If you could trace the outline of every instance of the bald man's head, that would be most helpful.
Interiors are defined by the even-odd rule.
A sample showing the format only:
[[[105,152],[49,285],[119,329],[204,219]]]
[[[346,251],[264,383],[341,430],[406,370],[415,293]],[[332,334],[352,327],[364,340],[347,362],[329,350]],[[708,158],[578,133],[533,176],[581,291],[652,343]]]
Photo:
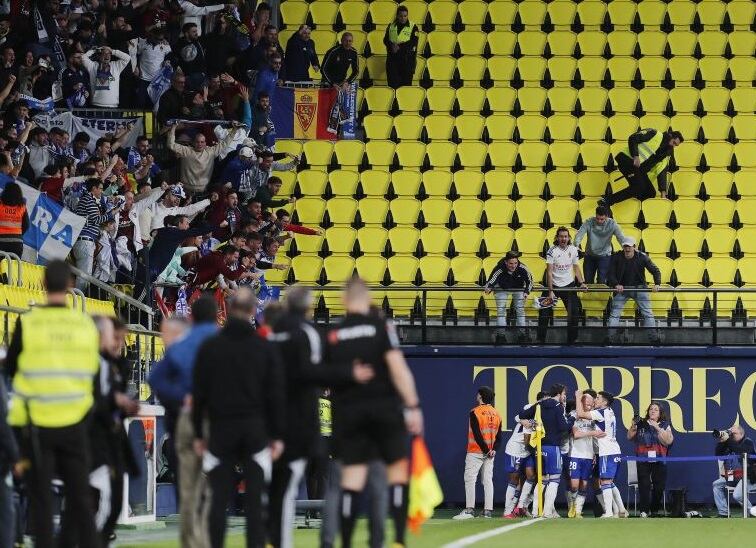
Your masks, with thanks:
[[[166,348],[172,345],[175,341],[181,337],[188,328],[188,324],[185,319],[176,317],[168,318],[163,320],[160,327],[161,337]]]
[[[371,302],[370,290],[362,279],[355,277],[348,282],[344,291],[343,299],[346,307],[349,311],[367,314],[370,308]]]
[[[229,303],[229,314],[234,317],[248,321],[254,316],[257,306],[257,299],[253,291],[246,287],[242,287],[235,292]]]

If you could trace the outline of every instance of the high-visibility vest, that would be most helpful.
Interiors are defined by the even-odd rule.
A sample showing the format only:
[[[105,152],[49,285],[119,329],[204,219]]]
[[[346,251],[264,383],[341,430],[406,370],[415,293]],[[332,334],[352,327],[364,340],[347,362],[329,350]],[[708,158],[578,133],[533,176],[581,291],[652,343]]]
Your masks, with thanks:
[[[93,405],[93,380],[99,368],[99,338],[97,330],[91,318],[79,311],[63,307],[42,307],[33,309],[20,317],[22,333],[22,350],[18,358],[18,367],[12,383],[13,392],[8,415],[8,423],[13,426],[23,426],[31,423],[39,427],[56,428],[74,425],[83,420]]]
[[[500,416],[494,407],[489,404],[476,406],[472,411],[476,415],[482,436],[488,447],[492,448],[500,428],[501,422]],[[473,435],[472,428],[468,426],[468,442],[467,453],[482,453],[481,449]]]
[[[0,235],[7,235],[22,236],[22,224],[24,213],[27,211],[25,205],[12,206],[0,203]]]
[[[319,409],[320,431],[322,436],[332,436],[332,415],[331,400],[326,398],[319,398]]]
[[[651,129],[644,129],[639,132],[656,131],[655,135],[648,141],[639,143],[638,148],[638,154],[641,165],[653,155],[662,143],[665,133]],[[655,181],[660,173],[668,166],[669,160],[669,156],[667,156],[650,168],[647,172],[649,179]],[[629,157],[633,157],[628,146],[623,152]]]
[[[398,25],[394,21],[389,27],[389,40],[393,43],[400,44],[405,43],[411,40],[413,31],[415,27],[414,23],[408,21],[408,24],[401,29],[401,31],[398,31]]]

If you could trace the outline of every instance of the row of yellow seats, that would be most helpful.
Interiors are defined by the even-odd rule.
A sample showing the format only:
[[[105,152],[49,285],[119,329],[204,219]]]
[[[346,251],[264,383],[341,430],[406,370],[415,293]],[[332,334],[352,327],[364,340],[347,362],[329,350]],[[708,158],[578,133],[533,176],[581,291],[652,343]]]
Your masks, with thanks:
[[[451,0],[435,0],[428,3],[418,0],[410,0],[400,3],[408,8],[411,19],[419,24],[427,20],[438,28],[452,27],[457,21],[466,26],[481,26],[487,22],[497,26],[511,26],[517,17],[525,27],[535,27],[543,24],[547,16],[555,27],[568,27],[579,18],[580,23],[589,27],[601,26],[607,14],[611,23],[619,27],[628,27],[633,24],[636,13],[642,25],[661,26],[667,16],[673,25],[683,27],[692,25],[697,15],[704,27],[717,27],[723,23],[726,14],[736,27],[748,26],[754,19],[754,11],[752,3],[745,1],[722,2],[717,0],[710,0],[699,3],[682,0],[678,0],[667,3],[659,1],[645,1],[637,4],[627,0],[616,0],[608,4],[598,0],[587,0],[577,3],[563,1],[546,3],[539,0],[529,0],[522,2],[486,2],[479,0],[466,0],[458,4]],[[339,4],[323,0],[316,0],[308,4],[294,0],[287,0],[281,3],[281,12],[285,24],[296,26],[305,22],[308,16],[315,25],[333,25],[339,16],[342,23],[350,27],[360,27],[366,22],[368,15],[374,25],[385,26],[393,22],[398,4],[390,0],[375,0],[368,3],[361,0],[347,0]]]
[[[364,196],[383,196],[387,194],[390,184],[395,195],[408,197],[418,195],[421,186],[427,196],[446,196],[450,194],[452,185],[459,197],[475,197],[481,195],[484,182],[489,196],[511,196],[517,183],[517,196],[543,196],[548,183],[550,196],[565,197],[575,196],[578,184],[583,197],[598,197],[604,194],[608,182],[606,173],[602,170],[590,170],[576,173],[571,169],[555,170],[545,174],[542,170],[524,170],[516,173],[504,171],[490,171],[484,174],[479,171],[463,170],[452,172],[445,170],[412,171],[404,170],[391,172],[379,170],[364,170],[360,172],[348,169],[339,169],[328,172],[315,166],[296,173],[286,172],[280,175],[283,180],[281,195],[292,195],[297,187],[304,196],[317,197],[323,195],[329,187],[333,197],[351,197],[357,193],[358,185]],[[679,169],[670,175],[676,197],[699,196],[703,190],[710,197],[730,196],[733,191],[741,197],[756,196],[756,185],[751,184],[756,176],[756,169],[742,169],[735,174],[724,168],[714,168],[702,173],[694,169]],[[615,183],[620,188],[624,183]]]
[[[634,112],[639,101],[644,111],[651,113],[665,112],[668,100],[676,113],[693,113],[699,110],[699,104],[706,113],[715,114],[728,112],[731,101],[735,112],[752,113],[756,102],[756,89],[747,86],[731,90],[721,87],[699,89],[688,87],[676,87],[671,90],[659,87],[649,87],[639,90],[629,87],[617,87],[607,90],[597,86],[578,90],[567,87],[556,87],[548,90],[538,86],[526,86],[518,90],[508,87],[484,89],[477,87],[464,87],[457,89],[435,85],[427,90],[420,87],[404,87],[395,91],[391,88],[374,86],[364,91],[364,108],[375,113],[390,112],[395,102],[399,111],[410,113],[421,111],[425,103],[431,112],[451,112],[456,104],[462,113],[481,113],[487,104],[491,112],[509,114],[517,104],[524,113],[538,113],[544,110],[547,102],[554,113],[570,113],[574,111],[578,100],[583,113],[604,113],[608,100],[613,111],[621,114]]]
[[[524,226],[537,226],[543,224],[547,212],[552,225],[571,225],[579,212],[582,219],[592,216],[596,206],[596,198],[585,198],[579,201],[566,197],[556,197],[546,201],[537,197],[528,197],[513,201],[508,198],[491,198],[485,201],[470,197],[451,201],[441,196],[419,201],[412,197],[397,198],[388,202],[384,199],[366,197],[361,200],[345,197],[333,198],[327,201],[320,198],[307,197],[297,200],[295,210],[298,221],[306,225],[316,225],[321,223],[326,212],[334,225],[350,225],[359,211],[361,221],[367,225],[381,225],[385,223],[389,212],[395,225],[414,225],[422,214],[424,222],[429,225],[446,225],[453,215],[459,225],[477,225],[485,212],[487,222],[494,226],[512,225],[516,211],[518,222]],[[695,226],[703,223],[704,215],[709,224],[726,226],[732,223],[736,213],[742,225],[756,225],[756,218],[753,214],[756,198],[744,198],[736,202],[725,197],[703,201],[693,197],[684,197],[671,202],[664,200],[649,200],[644,202],[643,211],[646,224],[659,225],[669,224],[672,212],[680,226]],[[631,225],[637,223],[641,209],[640,203],[634,200],[628,200],[612,206],[613,217],[619,222]]]
[[[612,144],[594,141],[580,144],[565,141],[549,144],[542,142],[526,142],[519,144],[506,140],[494,141],[489,144],[473,141],[455,143],[436,141],[427,144],[416,141],[404,141],[398,144],[387,140],[373,140],[365,144],[352,141],[336,148],[329,141],[309,141],[302,147],[309,166],[329,166],[334,152],[339,165],[360,166],[363,162],[363,149],[367,161],[372,167],[399,165],[403,168],[445,168],[457,165],[463,167],[481,167],[487,164],[493,167],[512,167],[519,162],[525,167],[544,167],[550,161],[553,167],[574,168],[578,162],[578,155],[582,158],[583,166],[601,168],[607,165],[609,155],[616,155],[627,147],[627,143],[619,141]],[[675,150],[675,160],[679,167],[698,167],[705,146],[707,164],[711,167],[728,167],[733,163],[742,168],[756,167],[756,141],[742,141],[734,145],[726,142],[711,142],[704,145],[687,141]]]
[[[660,114],[651,114],[638,118],[632,114],[616,115],[609,118],[599,114],[588,114],[577,118],[569,114],[557,114],[547,117],[536,114],[526,114],[516,117],[506,114],[493,114],[485,118],[479,114],[465,114],[455,117],[448,114],[433,114],[426,116],[415,114],[401,114],[395,117],[388,114],[371,114],[364,117],[363,126],[367,139],[388,139],[393,137],[399,140],[419,140],[423,135],[430,140],[450,140],[455,135],[458,140],[481,140],[484,132],[493,140],[509,140],[513,138],[515,128],[523,141],[545,139],[547,128],[549,138],[557,141],[575,139],[579,127],[582,140],[603,141],[609,128],[613,140],[624,140],[639,129],[646,127],[672,127],[681,132],[686,140],[694,140],[702,132],[705,139],[712,141],[729,139],[731,130],[737,140],[756,140],[756,126],[752,117],[744,116],[732,118],[725,115],[709,115],[702,117],[692,114],[679,114],[670,118]]]
[[[314,256],[326,248],[333,254],[350,254],[358,246],[362,254],[382,254],[389,246],[394,254],[414,254],[419,247],[427,254],[446,254],[452,243],[456,253],[476,255],[484,242],[488,254],[500,257],[512,249],[515,239],[521,252],[537,253],[542,251],[545,242],[552,242],[556,232],[555,227],[546,231],[540,228],[528,227],[517,229],[506,227],[492,227],[481,229],[475,226],[466,226],[450,229],[440,226],[432,226],[419,230],[412,227],[396,227],[389,230],[373,226],[357,229],[346,227],[334,227],[327,229],[324,236],[295,236],[297,251]],[[655,255],[665,255],[670,251],[673,242],[678,253],[684,256],[688,255],[697,256],[706,247],[709,252],[717,256],[725,256],[734,252],[736,241],[741,252],[750,255],[756,253],[756,227],[750,226],[737,230],[729,227],[716,226],[705,230],[694,226],[680,227],[674,230],[665,227],[651,226],[641,230],[627,224],[622,226],[623,234],[632,237],[649,253]]]

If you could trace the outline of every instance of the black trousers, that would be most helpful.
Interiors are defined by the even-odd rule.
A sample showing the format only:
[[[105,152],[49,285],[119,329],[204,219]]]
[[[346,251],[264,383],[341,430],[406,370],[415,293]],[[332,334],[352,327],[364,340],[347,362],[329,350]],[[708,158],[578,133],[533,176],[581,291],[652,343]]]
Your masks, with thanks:
[[[389,87],[396,89],[405,86],[411,86],[416,66],[416,58],[414,55],[410,56],[400,53],[396,54],[388,54],[386,62],[387,83]]]
[[[21,242],[14,242],[4,241],[0,240],[0,251],[8,252],[16,254],[18,257],[22,257],[24,244]]]
[[[654,185],[649,178],[647,174],[634,168],[632,159],[623,153],[619,153],[616,158],[619,169],[629,183],[628,187],[613,193],[606,197],[606,202],[609,206],[631,198],[636,198],[640,200],[650,199],[656,196],[656,190]]]
[[[265,485],[264,471],[253,459],[254,455],[264,449],[267,443],[263,427],[251,418],[210,421],[209,452],[219,460],[218,465],[207,474],[212,493],[209,515],[209,531],[211,546],[215,548],[223,548],[226,529],[226,508],[236,488],[234,466],[239,462],[243,470],[246,486],[245,503],[247,548],[264,548],[266,541],[266,533],[263,520],[262,495]]]
[[[578,334],[578,318],[580,306],[579,298],[575,292],[569,291],[559,291],[560,288],[554,286],[554,293],[562,302],[566,308],[567,312],[568,330],[567,340],[568,344],[572,344],[577,340]],[[539,342],[545,342],[548,325],[552,323],[553,315],[553,308],[545,308],[539,310],[537,337]],[[574,282],[567,287],[578,287]],[[541,295],[548,296],[548,290]]]
[[[662,505],[662,499],[666,484],[667,470],[666,464],[659,462],[638,462],[637,465],[639,496],[639,508],[641,512],[652,513],[658,512]]]
[[[51,485],[53,477],[58,476],[64,481],[65,510],[62,514],[61,531],[74,531],[80,548],[99,547],[100,543],[95,526],[92,508],[92,501],[89,483],[89,429],[86,420],[75,425],[58,428],[37,428],[22,435],[24,455],[30,458],[32,464],[28,477],[28,491],[33,532],[37,548],[53,548],[53,496]],[[76,546],[69,541],[61,538],[60,546]]]

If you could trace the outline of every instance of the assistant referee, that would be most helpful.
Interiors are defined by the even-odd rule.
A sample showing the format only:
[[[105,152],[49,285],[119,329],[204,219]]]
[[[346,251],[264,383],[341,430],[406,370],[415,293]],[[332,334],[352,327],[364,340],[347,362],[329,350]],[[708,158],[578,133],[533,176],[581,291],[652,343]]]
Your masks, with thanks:
[[[342,492],[341,511],[342,547],[349,548],[357,512],[357,498],[366,485],[369,461],[379,458],[387,464],[387,478],[390,489],[390,510],[395,530],[395,546],[404,546],[407,514],[409,467],[409,434],[418,435],[422,433],[423,419],[413,376],[398,346],[399,342],[392,324],[379,316],[371,313],[371,299],[369,290],[363,281],[355,278],[348,283],[344,293],[346,315],[338,327],[327,332],[327,364],[345,371],[360,363],[373,366],[374,378],[366,384],[353,383],[333,390],[333,432],[336,457],[343,462],[341,481]]]
[[[68,308],[66,300],[68,290],[74,286],[70,267],[64,261],[53,261],[45,268],[44,281],[48,294],[47,305],[34,308],[19,317],[7,355],[6,370],[12,381],[12,396],[7,423],[17,429],[21,442],[22,458],[30,462],[28,473],[30,508],[36,548],[49,548],[53,546],[53,494],[51,485],[54,474],[62,479],[65,486],[65,511],[62,516],[61,531],[76,532],[79,548],[99,547],[99,540],[96,532],[88,477],[90,465],[88,418],[94,402],[94,380],[99,368],[99,336],[93,320],[81,311]],[[75,545],[75,540],[60,538],[59,546]]]

